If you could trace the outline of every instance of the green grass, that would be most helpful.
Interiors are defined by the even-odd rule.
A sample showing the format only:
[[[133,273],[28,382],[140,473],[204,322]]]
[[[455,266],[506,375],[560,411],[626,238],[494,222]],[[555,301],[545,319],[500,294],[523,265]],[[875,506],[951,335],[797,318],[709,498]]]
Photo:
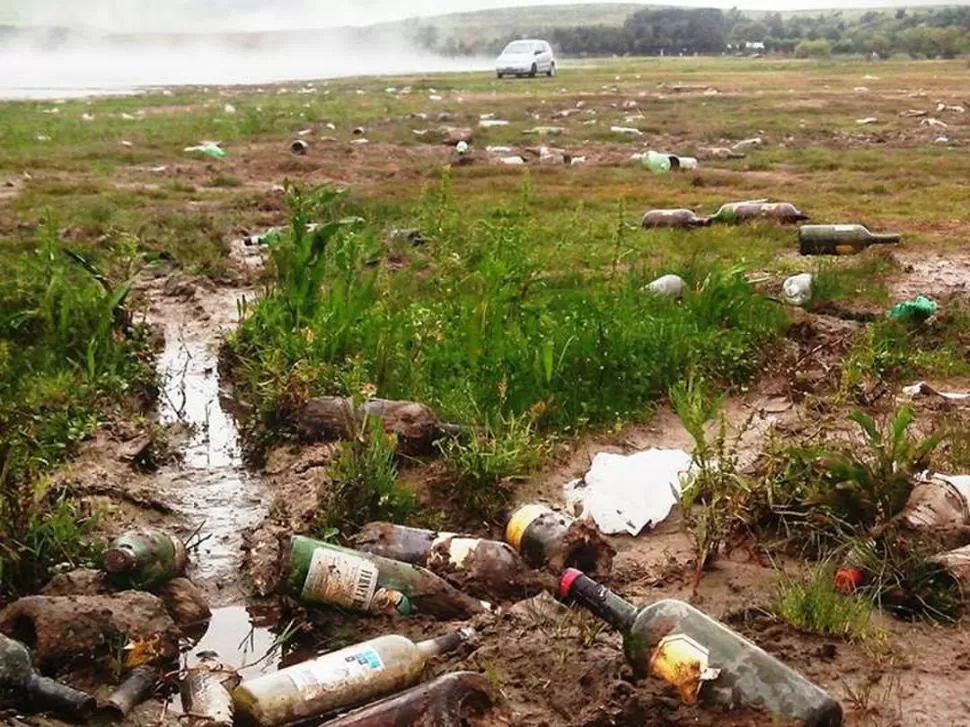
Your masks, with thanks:
[[[872,605],[867,597],[856,595],[845,596],[834,588],[834,568],[823,564],[813,569],[807,577],[785,579],[779,587],[773,603],[773,610],[776,615],[800,631],[827,636],[832,636],[853,640],[865,640],[871,632],[870,620]]]

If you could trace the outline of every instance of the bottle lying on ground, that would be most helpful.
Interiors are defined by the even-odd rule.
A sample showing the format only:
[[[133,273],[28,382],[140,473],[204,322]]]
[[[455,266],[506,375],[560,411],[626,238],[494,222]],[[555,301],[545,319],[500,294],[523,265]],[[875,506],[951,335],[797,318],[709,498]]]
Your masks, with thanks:
[[[712,223],[709,218],[698,216],[690,209],[663,209],[661,210],[652,210],[645,213],[641,222],[641,226],[646,229],[653,228],[690,228],[708,226]]]
[[[180,683],[180,692],[184,715],[191,715],[192,719],[188,724],[208,727],[229,727],[233,724],[234,706],[232,692],[240,683],[240,677],[233,670],[217,665],[202,664],[186,671]]]
[[[793,204],[785,202],[776,203],[756,201],[738,202],[722,205],[716,213],[710,217],[711,223],[738,223],[760,219],[768,219],[787,224],[791,224],[808,220],[809,216],[802,212]]]
[[[506,527],[505,539],[533,568],[546,568],[557,573],[570,566],[593,575],[605,575],[610,572],[616,551],[602,536],[592,523],[585,521],[578,521],[564,514],[555,512],[545,504],[531,504],[520,507],[511,514]]]
[[[115,538],[103,556],[103,566],[108,575],[108,579],[118,588],[142,590],[157,586],[184,573],[187,563],[186,547],[179,538],[156,529],[146,529],[128,531]]]
[[[150,665],[140,665],[131,670],[119,686],[104,702],[103,711],[112,718],[118,721],[122,720],[137,706],[147,699],[154,690],[158,682],[160,674],[158,669]]]
[[[425,566],[434,573],[446,577],[450,575],[462,591],[484,598],[519,599],[534,595],[543,590],[555,589],[555,580],[551,575],[531,569],[514,550],[506,543],[445,532],[441,533],[383,522],[366,524],[353,541],[355,546],[362,551],[405,562]]]
[[[385,635],[242,683],[233,692],[236,716],[241,723],[266,727],[273,727],[359,705],[412,686],[420,681],[426,664],[431,658],[454,650],[475,633],[470,629],[465,629],[440,637],[416,643],[401,635]]]
[[[834,224],[832,225],[806,225],[799,228],[799,245],[801,255],[855,255],[873,244],[893,244],[901,242],[901,234],[873,234],[865,226],[856,224]]]
[[[79,722],[87,718],[96,706],[96,699],[88,694],[74,689],[39,674],[34,668],[29,650],[19,642],[0,634],[0,698],[4,701],[9,701],[22,708],[40,712],[53,711]]]
[[[409,614],[413,611],[441,618],[467,618],[490,609],[489,604],[471,598],[426,569],[410,564],[346,548],[300,536],[294,536],[290,545],[287,584],[290,591],[304,601],[325,604],[364,612]]]
[[[437,727],[463,727],[470,723],[470,719],[487,715],[499,701],[498,695],[485,676],[474,672],[457,672],[444,675],[430,682],[412,688],[400,694],[326,722],[319,727],[387,727],[391,725],[433,725]]]
[[[684,702],[691,703],[699,699],[732,708],[763,708],[778,720],[795,722],[810,727],[837,727],[842,724],[842,708],[828,694],[801,675],[727,627],[685,602],[666,599],[638,608],[576,570],[570,569],[563,574],[560,586],[560,598],[578,602],[609,623],[623,635],[626,658],[639,676],[648,674],[661,678],[677,687]]]

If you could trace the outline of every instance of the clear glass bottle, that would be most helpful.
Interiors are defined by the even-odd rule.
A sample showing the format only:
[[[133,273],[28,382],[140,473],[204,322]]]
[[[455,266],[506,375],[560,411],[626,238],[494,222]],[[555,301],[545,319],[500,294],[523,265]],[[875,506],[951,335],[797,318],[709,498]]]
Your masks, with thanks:
[[[865,226],[857,224],[832,224],[830,225],[806,225],[799,228],[800,254],[805,255],[841,255],[856,254],[874,244],[893,244],[901,241],[901,236],[897,234],[873,234]]]

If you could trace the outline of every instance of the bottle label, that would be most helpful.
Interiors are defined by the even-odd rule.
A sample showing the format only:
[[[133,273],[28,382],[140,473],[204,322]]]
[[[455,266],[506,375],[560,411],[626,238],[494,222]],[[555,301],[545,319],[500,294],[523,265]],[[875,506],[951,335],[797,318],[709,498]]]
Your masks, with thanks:
[[[516,551],[521,552],[521,542],[524,534],[528,527],[537,519],[546,513],[550,512],[549,508],[544,505],[535,504],[522,507],[515,513],[509,522],[506,529],[506,540]]]
[[[313,554],[301,595],[303,600],[314,601],[364,611],[370,608],[377,586],[379,568],[364,557],[318,547]]]
[[[287,670],[287,674],[300,693],[303,700],[312,701],[338,688],[357,682],[365,681],[384,668],[384,664],[377,652],[372,647],[353,652],[340,651],[305,663]]]

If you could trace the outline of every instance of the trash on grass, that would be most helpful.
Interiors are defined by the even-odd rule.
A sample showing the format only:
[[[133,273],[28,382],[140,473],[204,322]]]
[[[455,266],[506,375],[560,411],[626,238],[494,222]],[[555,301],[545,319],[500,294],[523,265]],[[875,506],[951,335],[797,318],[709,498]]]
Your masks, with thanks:
[[[936,109],[937,113],[948,112],[962,114],[966,112],[966,108],[961,105],[948,105],[942,102],[938,104]]]
[[[799,246],[801,255],[845,255],[856,254],[874,244],[893,244],[901,242],[901,236],[897,234],[873,234],[864,225],[850,224],[832,224],[830,225],[804,225],[799,228]]]
[[[465,141],[459,141],[455,146],[455,150],[458,155],[464,155],[468,153],[469,149],[469,144]]]
[[[921,396],[933,396],[942,398],[953,401],[964,401],[970,399],[970,393],[960,392],[946,392],[940,391],[922,381],[903,388],[902,393],[907,396],[914,398]]]
[[[900,516],[902,522],[911,529],[931,534],[970,526],[970,476],[966,475],[951,476],[942,474],[935,474],[916,483]]]
[[[947,128],[950,126],[944,122],[932,117],[927,118],[923,118],[920,123],[921,126],[925,126],[941,128]]]
[[[6,701],[10,701],[20,708],[28,708],[41,711],[53,711],[70,718],[72,723],[82,723],[92,713],[96,705],[96,699],[87,693],[79,691],[43,676],[34,668],[29,649],[23,644],[0,633],[0,686]]]
[[[357,706],[412,686],[420,681],[428,661],[434,657],[451,652],[475,636],[474,629],[466,628],[439,637],[415,643],[405,636],[389,634],[341,649],[273,673],[244,681],[233,692],[236,714],[251,724],[261,727],[274,727],[322,715],[339,709]]]
[[[644,136],[643,132],[638,129],[630,127],[611,126],[610,131],[617,134],[633,136]]]
[[[874,117],[865,117],[867,118],[857,119],[856,122],[859,125],[869,125],[873,124],[878,123],[878,118]]]
[[[531,129],[521,132],[526,135],[537,135],[541,136],[554,135],[559,135],[563,134],[565,130],[563,127],[553,126],[538,126]]]
[[[761,219],[771,219],[783,224],[792,224],[809,219],[808,215],[804,214],[793,204],[786,202],[769,202],[762,200],[756,201],[729,203],[721,206],[718,210],[710,219],[716,223],[738,223]]]
[[[667,209],[665,210],[651,210],[645,213],[641,221],[641,225],[644,229],[657,228],[691,228],[709,226],[711,223],[709,218],[696,215],[691,209]]]
[[[659,295],[673,298],[678,300],[681,299],[686,288],[686,283],[681,277],[674,274],[669,274],[660,277],[642,288],[640,292],[650,292]]]
[[[685,478],[689,477],[693,463],[691,455],[682,450],[653,448],[629,455],[602,452],[596,455],[589,470],[582,479],[569,483],[565,489],[567,500],[578,510],[582,510],[582,518],[591,518],[602,533],[639,535],[646,527],[654,527],[666,519],[679,500]]]
[[[747,155],[725,147],[702,147],[697,150],[704,158],[725,160],[742,159]]]
[[[515,166],[520,165],[524,165],[525,161],[522,157],[518,156],[512,156],[508,157],[503,157],[499,160],[501,164]]]
[[[220,147],[220,142],[202,141],[197,145],[184,148],[184,152],[198,152],[214,158],[221,159],[226,157],[228,152]]]
[[[236,107],[229,103],[224,104],[224,112],[227,114],[235,114],[237,110]]]
[[[939,308],[938,304],[934,301],[924,296],[918,296],[915,298],[901,302],[893,306],[888,312],[888,316],[897,320],[913,322],[923,322],[935,314]]]
[[[732,146],[732,150],[737,151],[737,150],[761,146],[763,143],[762,137],[754,137],[737,142]]]
[[[801,273],[789,277],[782,283],[782,297],[784,301],[790,305],[801,306],[809,302],[812,296],[812,291],[813,277],[811,273]]]
[[[295,155],[299,155],[301,156],[306,155],[309,149],[309,144],[305,141],[301,139],[293,141],[290,146],[290,151]]]
[[[493,119],[481,119],[479,122],[479,126],[486,128],[507,126],[510,122],[506,120],[497,119]]]

